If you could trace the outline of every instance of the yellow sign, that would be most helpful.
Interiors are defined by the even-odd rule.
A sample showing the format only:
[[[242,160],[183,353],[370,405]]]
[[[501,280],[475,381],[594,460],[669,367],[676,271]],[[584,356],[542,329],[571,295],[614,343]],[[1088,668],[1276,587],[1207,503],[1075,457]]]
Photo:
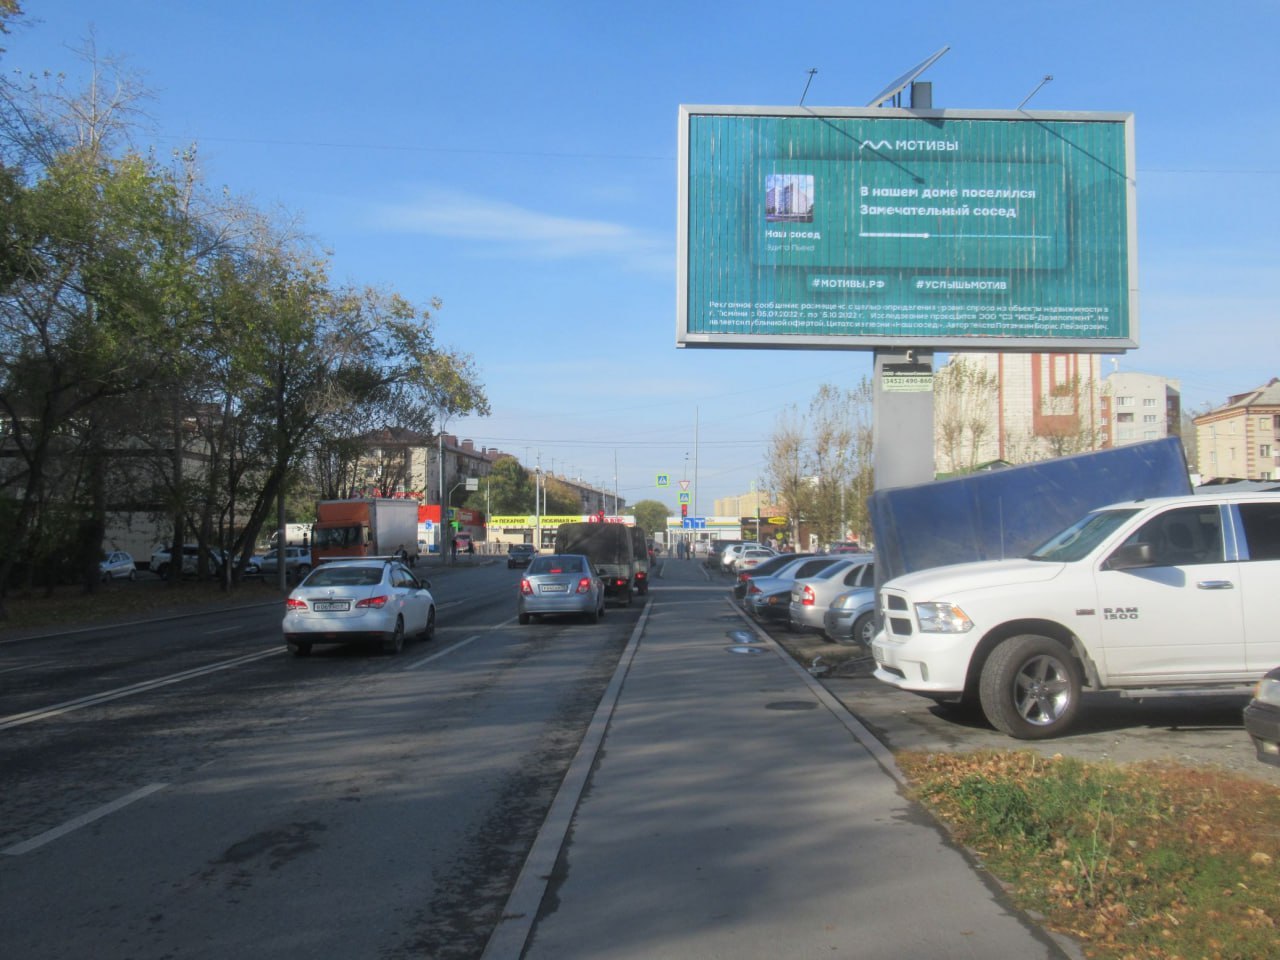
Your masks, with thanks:
[[[767,523],[775,525],[787,525],[788,519],[784,517],[775,517],[777,516],[767,518]]]

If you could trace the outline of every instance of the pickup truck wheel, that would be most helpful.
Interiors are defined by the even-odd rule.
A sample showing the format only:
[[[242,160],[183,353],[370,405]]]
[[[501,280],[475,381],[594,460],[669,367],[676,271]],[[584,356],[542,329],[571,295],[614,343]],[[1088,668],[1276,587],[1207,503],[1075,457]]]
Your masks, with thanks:
[[[1017,739],[1047,739],[1064,733],[1074,720],[1080,704],[1082,681],[1079,665],[1061,644],[1047,637],[1036,635],[1018,635],[1005,640],[991,652],[982,670],[979,691],[983,712],[995,728]]]
[[[305,657],[310,655],[312,648],[312,644],[308,642],[296,641],[287,641],[287,647],[290,653],[297,657]]]
[[[162,579],[167,579],[168,575],[169,567],[167,563],[162,563],[155,570],[156,574]]]

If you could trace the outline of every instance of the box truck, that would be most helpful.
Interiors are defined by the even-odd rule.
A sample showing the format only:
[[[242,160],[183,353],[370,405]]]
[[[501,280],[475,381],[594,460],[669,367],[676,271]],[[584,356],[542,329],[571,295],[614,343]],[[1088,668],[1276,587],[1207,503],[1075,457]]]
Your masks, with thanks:
[[[336,558],[403,555],[410,565],[414,565],[419,554],[418,529],[418,504],[411,500],[382,498],[319,501],[316,507],[317,520],[312,529],[312,565]]]

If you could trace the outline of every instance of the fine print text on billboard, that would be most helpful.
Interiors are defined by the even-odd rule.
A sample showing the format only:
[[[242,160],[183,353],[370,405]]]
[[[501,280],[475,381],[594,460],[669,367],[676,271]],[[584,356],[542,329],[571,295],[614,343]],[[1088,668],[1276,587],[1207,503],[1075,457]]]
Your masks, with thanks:
[[[1137,346],[1132,116],[1127,114],[1043,114],[882,109],[813,111],[801,108],[681,107],[678,344],[684,346],[872,347],[910,345],[979,349],[1008,348],[1119,351]]]

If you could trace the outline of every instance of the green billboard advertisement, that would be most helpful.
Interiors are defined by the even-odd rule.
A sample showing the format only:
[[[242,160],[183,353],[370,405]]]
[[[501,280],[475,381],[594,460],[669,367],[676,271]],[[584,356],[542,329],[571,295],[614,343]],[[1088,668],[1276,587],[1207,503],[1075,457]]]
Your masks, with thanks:
[[[1136,347],[1136,239],[1132,114],[921,111],[898,109],[829,110],[686,106],[681,108],[677,343],[681,346],[877,347],[909,345],[982,350],[1003,348],[1120,351]]]

